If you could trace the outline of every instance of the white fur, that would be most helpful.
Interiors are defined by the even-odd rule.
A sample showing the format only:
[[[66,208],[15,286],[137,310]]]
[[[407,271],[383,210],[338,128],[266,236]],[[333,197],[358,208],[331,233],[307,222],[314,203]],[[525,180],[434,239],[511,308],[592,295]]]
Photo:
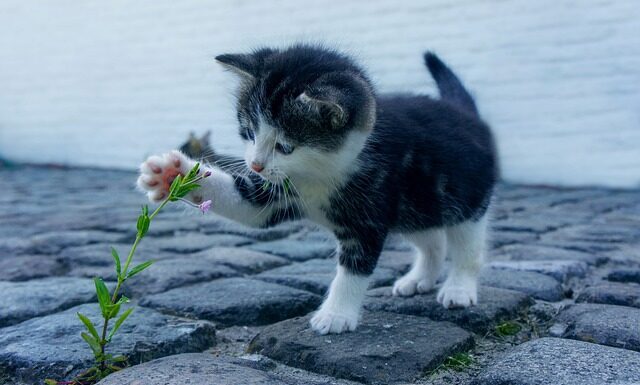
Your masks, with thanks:
[[[200,172],[211,171],[211,176],[199,182],[201,187],[187,195],[185,199],[197,204],[207,200],[212,200],[211,210],[218,214],[251,226],[256,226],[264,222],[271,212],[270,210],[263,210],[244,200],[235,187],[233,177],[217,168],[203,166]],[[161,156],[151,156],[140,166],[140,175],[137,182],[139,188],[146,191],[151,201],[158,202],[165,198],[168,192],[166,186],[162,181],[167,175],[186,174],[196,163],[178,151],[172,151]],[[154,168],[160,172],[155,173]]]
[[[352,274],[347,271],[344,267],[338,266],[336,275],[331,284],[327,298],[312,318],[310,322],[312,328],[321,334],[338,333],[355,330],[358,322],[359,314],[369,283],[369,278]]]
[[[436,298],[445,308],[460,307],[466,307],[477,304],[477,285],[478,275],[484,261],[487,233],[487,216],[486,214],[477,222],[469,221],[447,228],[448,252],[451,259],[451,269]]]
[[[417,254],[413,264],[411,270],[395,282],[392,291],[393,295],[402,296],[411,296],[417,293],[425,293],[431,290],[435,285],[438,277],[441,271],[445,256],[447,243],[446,234],[444,229],[436,229],[404,235],[406,239],[414,244],[417,250]]]

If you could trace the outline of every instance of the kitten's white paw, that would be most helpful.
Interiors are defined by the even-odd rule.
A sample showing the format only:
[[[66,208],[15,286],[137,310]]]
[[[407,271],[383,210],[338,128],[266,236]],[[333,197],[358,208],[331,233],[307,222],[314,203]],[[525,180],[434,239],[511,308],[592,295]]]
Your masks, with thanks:
[[[319,309],[310,321],[311,328],[322,335],[329,334],[329,333],[338,334],[347,331],[354,331],[358,322],[358,316],[352,316],[330,312],[325,310]]]
[[[140,165],[140,175],[137,181],[138,187],[144,191],[146,191],[150,201],[155,202],[161,201],[167,197],[171,184],[177,175],[183,175],[187,173],[193,165],[193,161],[178,151],[173,150],[160,156],[152,156]]]
[[[417,293],[423,294],[428,292],[435,286],[435,282],[426,278],[417,278],[409,273],[399,279],[395,282],[391,293],[395,296],[411,296]]]
[[[465,308],[477,304],[477,285],[474,280],[468,279],[470,280],[461,280],[451,281],[447,280],[437,294],[437,301],[442,304],[446,308],[452,308],[461,307]]]

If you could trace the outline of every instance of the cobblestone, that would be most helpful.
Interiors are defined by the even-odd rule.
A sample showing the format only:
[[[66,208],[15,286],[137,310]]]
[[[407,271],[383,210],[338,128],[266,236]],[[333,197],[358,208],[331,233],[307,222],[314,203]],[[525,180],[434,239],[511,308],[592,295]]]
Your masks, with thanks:
[[[510,290],[501,289],[485,286],[480,286],[478,294],[478,305],[463,309],[446,309],[436,301],[436,293],[406,297],[398,297],[392,296],[390,287],[381,288],[370,290],[364,304],[365,308],[372,311],[385,311],[403,314],[428,317],[438,321],[449,321],[475,332],[484,333],[498,322],[515,318],[517,314],[533,303],[532,299],[526,294]]]
[[[92,359],[92,354],[80,336],[80,332],[84,331],[84,327],[78,320],[76,313],[80,312],[88,316],[97,325],[99,320],[98,304],[85,304],[54,314],[34,319],[3,329],[0,335],[0,375],[7,374],[21,381],[40,383],[44,378],[55,377],[61,378],[76,373],[88,367]],[[126,355],[132,363],[144,362],[160,356],[188,352],[201,351],[215,344],[215,328],[210,324],[203,321],[186,320],[164,315],[150,309],[137,307],[119,330],[110,347],[111,351]]]
[[[305,317],[284,321],[266,328],[250,343],[249,352],[260,353],[289,365],[312,371],[369,384],[386,384],[415,379],[426,371],[434,369],[443,362],[445,358],[456,353],[466,351],[474,345],[471,334],[448,322],[435,322],[425,318],[405,316],[383,313],[366,313],[359,328],[354,332],[333,336],[320,336],[308,328],[309,317]]]
[[[626,283],[604,282],[584,289],[576,299],[576,302],[582,302],[608,304],[635,307],[640,308],[640,285],[632,283],[624,284]]]
[[[557,336],[590,342],[633,350],[640,351],[640,309],[630,307],[598,304],[575,304],[561,311],[555,320],[556,324],[554,329]]]
[[[50,278],[36,279],[23,282],[6,282],[0,281],[0,289],[3,299],[0,303],[0,326],[12,325],[27,319],[60,311],[79,304],[91,301],[95,298],[95,291],[93,281],[88,279],[61,277],[52,277]]]
[[[626,350],[607,347],[590,343],[552,338],[544,338],[525,343],[515,348],[481,373],[479,377],[472,382],[473,385],[502,385],[507,384],[530,385],[590,385],[613,384],[633,384],[640,381],[640,353]]]
[[[303,291],[280,285],[250,279],[238,278],[228,278],[184,287],[153,295],[142,297],[141,305],[151,307],[167,313],[193,318],[210,320],[222,326],[243,325],[257,325],[266,324],[305,314],[314,309],[320,304],[321,300],[319,296]],[[197,299],[193,301],[186,301],[187,297]]]
[[[152,259],[157,262],[125,285],[124,290],[138,306],[112,344],[113,352],[128,354],[132,367],[107,378],[102,384],[150,384],[215,383],[342,385],[361,383],[443,384],[587,384],[639,382],[640,328],[640,192],[593,188],[571,189],[500,184],[497,191],[488,264],[480,278],[479,304],[466,309],[447,310],[437,303],[434,292],[409,298],[391,297],[389,286],[409,268],[415,251],[401,236],[393,235],[386,242],[367,297],[361,325],[355,332],[319,337],[308,328],[308,313],[316,309],[335,271],[335,239],[331,234],[305,221],[283,224],[271,229],[253,229],[174,204],[153,222],[147,237],[139,246],[134,263]],[[135,221],[144,197],[131,188],[136,174],[118,171],[24,167],[13,171],[0,169],[0,180],[11,180],[0,199],[0,373],[0,382],[15,385],[40,384],[43,377],[67,379],[90,364],[90,353],[79,336],[81,325],[74,315],[77,309],[92,315],[96,310],[92,277],[101,275],[110,286],[116,280],[110,246],[126,256],[135,236]],[[454,371],[449,356],[470,357],[473,363]],[[516,323],[521,330],[512,335],[496,335],[496,328]],[[215,327],[225,336],[216,342]],[[245,356],[247,345],[254,354]]]

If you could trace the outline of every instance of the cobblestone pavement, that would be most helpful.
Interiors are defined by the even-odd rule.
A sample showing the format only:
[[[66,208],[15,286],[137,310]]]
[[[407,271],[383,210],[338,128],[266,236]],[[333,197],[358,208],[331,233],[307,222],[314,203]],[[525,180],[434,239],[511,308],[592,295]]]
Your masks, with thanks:
[[[308,316],[320,303],[334,272],[332,236],[305,223],[293,223],[266,230],[251,229],[180,206],[159,214],[139,250],[137,260],[157,259],[156,265],[130,281],[125,290],[138,306],[112,343],[111,352],[126,354],[133,366],[103,380],[102,384],[448,384],[569,384],[640,383],[640,192],[592,188],[572,189],[500,185],[496,198],[490,260],[482,275],[478,305],[465,310],[445,310],[436,303],[433,293],[409,298],[391,298],[389,285],[409,267],[412,250],[400,239],[390,238],[374,276],[362,323],[356,332],[321,337],[308,329]],[[123,254],[134,237],[133,225],[144,196],[134,191],[134,173],[78,169],[26,169],[0,170],[0,373],[0,383],[36,384],[46,377],[67,379],[90,364],[91,356],[79,335],[81,327],[74,314],[79,310],[98,320],[91,277],[99,275],[113,282],[111,244]]]

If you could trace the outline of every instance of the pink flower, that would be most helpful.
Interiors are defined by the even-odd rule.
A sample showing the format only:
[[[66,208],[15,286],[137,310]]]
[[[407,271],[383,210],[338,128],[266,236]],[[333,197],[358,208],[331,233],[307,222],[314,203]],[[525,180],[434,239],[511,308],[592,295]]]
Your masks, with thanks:
[[[210,210],[212,203],[212,201],[211,200],[207,200],[203,202],[198,206],[202,213],[204,214]]]

